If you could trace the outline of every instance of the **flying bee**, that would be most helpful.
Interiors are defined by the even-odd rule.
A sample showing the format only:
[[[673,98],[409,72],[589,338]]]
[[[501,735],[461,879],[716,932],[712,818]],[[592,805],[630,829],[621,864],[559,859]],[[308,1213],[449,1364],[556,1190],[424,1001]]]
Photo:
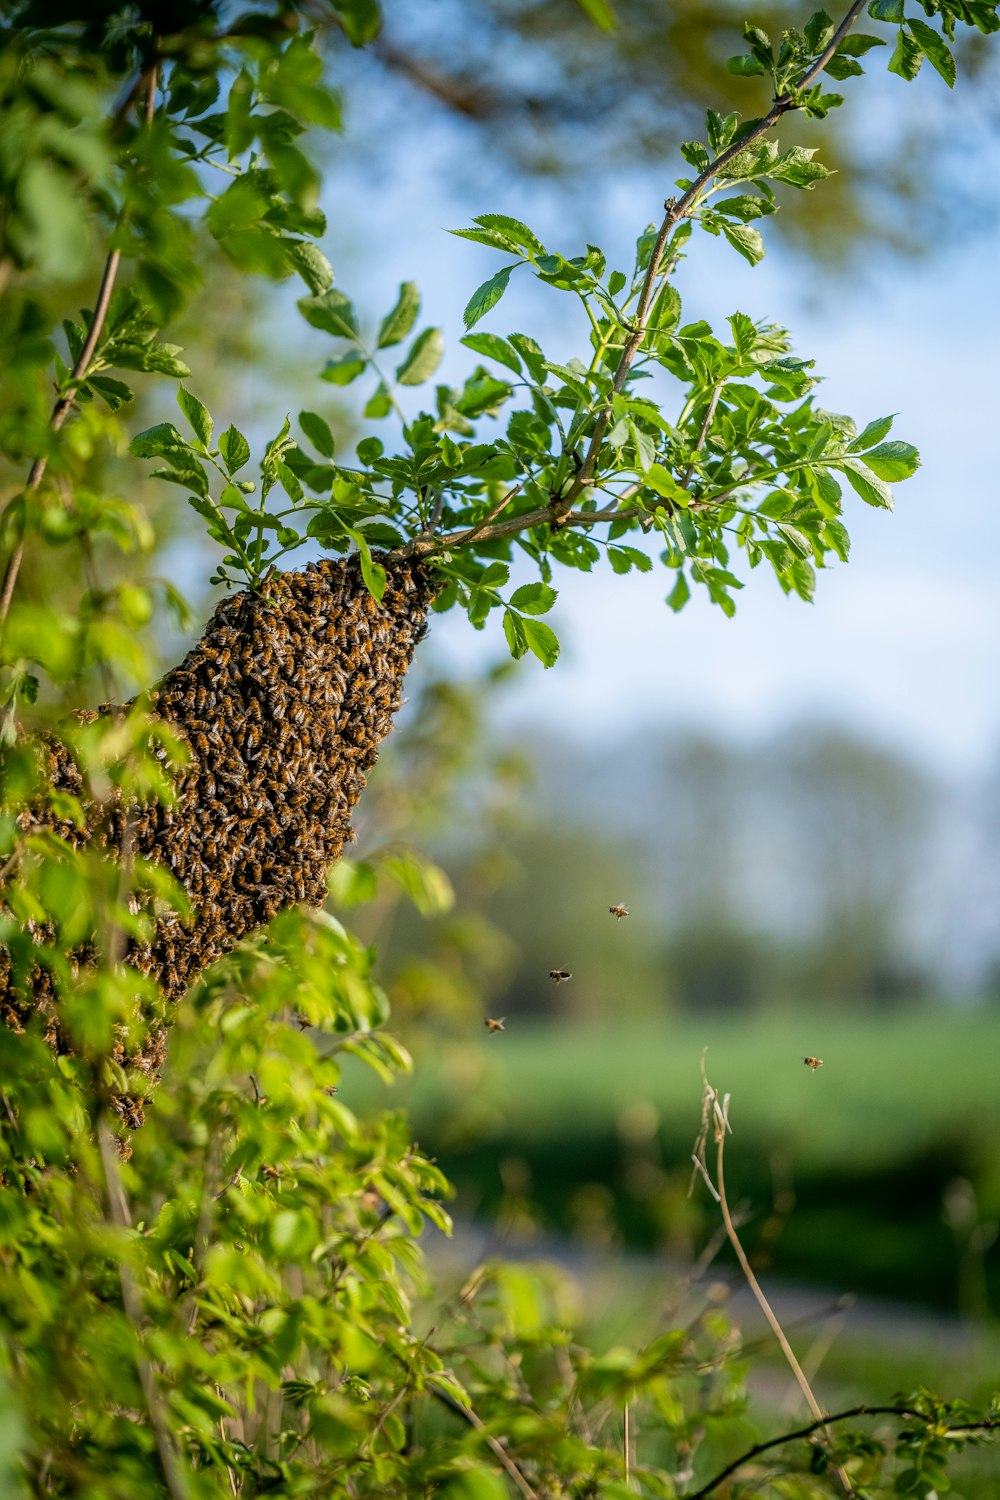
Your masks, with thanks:
[[[506,1029],[504,1024],[506,1017],[495,1019],[489,1018],[485,1020],[485,1026],[489,1033],[502,1032]]]
[[[564,969],[554,969],[548,972],[548,976],[556,985],[569,980],[573,977],[571,972]]]
[[[623,904],[617,904],[609,907],[609,913],[615,916],[619,921],[623,918],[630,916],[628,908]]]
[[[805,1065],[814,1072],[823,1066],[823,1060],[813,1056],[806,1056],[803,1060]]]

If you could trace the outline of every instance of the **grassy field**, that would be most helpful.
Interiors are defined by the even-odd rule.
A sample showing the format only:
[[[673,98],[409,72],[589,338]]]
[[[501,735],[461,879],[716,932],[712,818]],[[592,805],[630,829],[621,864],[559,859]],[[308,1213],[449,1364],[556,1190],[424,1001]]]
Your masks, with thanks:
[[[727,1166],[731,1195],[752,1205],[748,1239],[779,1274],[842,1290],[902,1297],[980,1315],[1000,1291],[1000,1259],[981,1223],[1000,1213],[1000,1011],[941,1007],[879,1016],[824,1014],[814,1007],[758,1020],[689,1020],[596,1030],[508,1021],[506,1032],[439,1044],[408,1037],[418,1061],[414,1080],[379,1099],[409,1106],[420,1143],[436,1154],[459,1189],[460,1212],[533,1217],[544,1228],[644,1249],[694,1247],[714,1222],[706,1194],[692,1207],[685,1199],[691,1150],[699,1123],[702,1056],[711,1082],[732,1097]],[[353,1068],[346,1075],[344,1093],[375,1101]],[[823,1058],[823,1068],[813,1073],[802,1064],[806,1054]]]

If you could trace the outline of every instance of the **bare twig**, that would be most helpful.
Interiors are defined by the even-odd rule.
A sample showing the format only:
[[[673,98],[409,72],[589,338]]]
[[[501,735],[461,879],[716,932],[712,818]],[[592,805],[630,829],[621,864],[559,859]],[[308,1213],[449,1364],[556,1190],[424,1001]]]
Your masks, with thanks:
[[[714,386],[692,454],[691,461],[679,483],[683,488],[687,488],[694,474],[696,456],[703,448],[713,421],[723,387],[721,382]]]
[[[521,489],[523,484],[519,483],[503,495],[490,511],[471,527],[461,532],[451,533],[435,542],[430,539],[434,528],[433,523],[403,550],[403,555],[427,555],[466,545],[474,539],[486,536],[491,540],[499,531],[492,524]],[[518,516],[514,530],[520,530],[528,518]],[[543,517],[549,517],[550,512],[546,509],[538,513]]]
[[[725,1136],[731,1132],[728,1116],[729,1095],[720,1104],[718,1092],[706,1081],[703,1107],[702,1130],[695,1153],[696,1164],[707,1178],[704,1156],[706,1141],[705,1121],[711,1122],[716,1148],[715,1190],[727,1235],[748,1285],[764,1315],[793,1373],[805,1400],[816,1421],[817,1428],[823,1429],[828,1446],[833,1447],[833,1438],[826,1425],[826,1419],[785,1333],[754,1273],[738,1235],[729,1207],[726,1191],[724,1171]],[[831,1464],[845,1497],[853,1497],[854,1491],[850,1479],[841,1465]]]
[[[807,1439],[820,1430],[854,1417],[865,1416],[892,1415],[907,1420],[919,1420],[931,1425],[938,1419],[905,1407],[888,1405],[870,1406],[860,1405],[825,1417],[799,1429],[785,1433],[778,1437],[753,1445],[719,1472],[703,1486],[689,1496],[687,1500],[703,1500],[743,1466],[764,1452],[797,1440]],[[996,1430],[1000,1429],[1000,1418],[985,1418],[979,1421],[956,1425],[948,1429],[947,1435]]]

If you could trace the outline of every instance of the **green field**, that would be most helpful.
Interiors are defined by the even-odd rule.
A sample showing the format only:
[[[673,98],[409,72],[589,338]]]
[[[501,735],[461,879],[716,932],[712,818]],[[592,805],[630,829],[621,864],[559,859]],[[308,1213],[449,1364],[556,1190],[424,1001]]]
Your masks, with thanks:
[[[943,1007],[878,1016],[833,1014],[805,1006],[793,1015],[741,1020],[678,1021],[597,1029],[509,1021],[503,1034],[476,1033],[458,1042],[410,1037],[417,1063],[414,1079],[378,1099],[410,1107],[418,1137],[459,1186],[458,1211],[530,1219],[542,1228],[641,1249],[694,1249],[716,1223],[707,1193],[687,1201],[690,1151],[699,1123],[702,1056],[712,1085],[732,1096],[727,1168],[731,1199],[749,1203],[747,1242],[781,1275],[844,1291],[894,1296],[979,1315],[1000,1304],[1000,1257],[982,1224],[1000,1211],[1000,1010]],[[353,1068],[345,1074],[344,1094],[374,1103],[376,1097]],[[806,1054],[824,1059],[815,1074],[802,1064]]]

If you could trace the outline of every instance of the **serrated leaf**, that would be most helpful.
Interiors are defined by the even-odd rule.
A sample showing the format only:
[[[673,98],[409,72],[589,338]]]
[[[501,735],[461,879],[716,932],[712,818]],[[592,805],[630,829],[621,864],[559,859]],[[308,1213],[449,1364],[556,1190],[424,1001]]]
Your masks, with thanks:
[[[882,442],[887,436],[892,426],[895,414],[871,421],[849,446],[848,451],[852,453],[862,452],[867,448]]]
[[[906,21],[906,25],[921,52],[950,87],[954,86],[956,79],[956,66],[954,57],[943,38],[926,23],[910,16]]]
[[[214,426],[213,420],[208,410],[203,403],[183,386],[178,389],[177,398],[178,404],[184,413],[197,437],[206,449],[210,447]]]
[[[480,285],[473,294],[463,312],[463,320],[466,328],[470,329],[498,303],[506,290],[514,264],[503,268],[487,281]]]
[[[231,475],[236,472],[248,462],[251,454],[250,446],[244,435],[231,425],[219,438],[219,452],[227,471]]]
[[[357,340],[359,331],[355,312],[349,299],[339,290],[332,288],[321,294],[308,298],[299,299],[297,305],[303,316],[310,325],[333,336]]]
[[[520,375],[522,368],[521,360],[511,344],[496,334],[488,333],[466,335],[461,340],[462,344],[473,351],[496,360]]]
[[[546,669],[552,667],[560,654],[560,643],[554,631],[544,622],[538,619],[524,618],[521,622],[528,647],[531,651],[543,664]]]
[[[179,431],[172,423],[162,422],[153,425],[136,435],[129,444],[129,452],[135,457],[152,457],[161,456],[172,449],[184,449],[188,446]]]
[[[523,619],[512,610],[506,609],[504,613],[503,625],[505,637],[512,656],[515,660],[523,656],[528,649]]]
[[[315,449],[323,456],[332,459],[335,449],[334,437],[326,420],[316,413],[309,411],[300,411],[298,418],[300,427]]]
[[[131,388],[123,382],[107,376],[92,376],[87,380],[87,385],[100,395],[112,412],[116,412],[134,399],[134,394]]]
[[[289,262],[313,295],[320,295],[330,288],[334,279],[333,269],[329,260],[322,250],[311,240],[284,240]]]
[[[380,327],[376,347],[381,349],[399,344],[410,332],[419,314],[421,302],[419,290],[414,282],[401,283],[396,304],[386,316]]]
[[[615,297],[627,284],[627,278],[625,274],[620,271],[616,270],[611,272],[608,281],[608,292],[611,297]]]
[[[868,9],[868,15],[873,19],[893,24],[902,24],[904,17],[904,0],[871,0]]]
[[[363,414],[366,418],[379,419],[386,417],[392,411],[392,398],[384,382],[380,383],[364,407]]]
[[[731,245],[752,265],[758,264],[765,254],[764,245],[760,232],[744,224],[732,224],[724,220],[720,220],[720,226],[724,235]]]
[[[411,346],[405,358],[396,371],[397,381],[402,385],[417,385],[428,379],[437,370],[444,353],[444,337],[440,328],[429,328],[420,333]]]
[[[494,229],[507,236],[514,244],[536,256],[543,256],[547,253],[545,247],[524,223],[514,218],[504,215],[489,213],[475,216],[473,223],[487,229]]]
[[[837,466],[842,469],[855,492],[868,504],[874,507],[892,510],[894,505],[891,490],[877,476],[867,471],[856,461],[849,461]]]
[[[897,35],[896,46],[888,64],[888,70],[908,81],[912,81],[917,75],[923,62],[924,54],[914,39],[901,27]]]
[[[552,607],[558,595],[556,590],[541,582],[536,582],[519,587],[510,598],[512,607],[527,615],[537,616],[547,613]]]
[[[914,446],[898,440],[882,443],[861,455],[865,466],[881,479],[888,482],[894,482],[906,479],[914,473],[920,464],[919,453]]]

